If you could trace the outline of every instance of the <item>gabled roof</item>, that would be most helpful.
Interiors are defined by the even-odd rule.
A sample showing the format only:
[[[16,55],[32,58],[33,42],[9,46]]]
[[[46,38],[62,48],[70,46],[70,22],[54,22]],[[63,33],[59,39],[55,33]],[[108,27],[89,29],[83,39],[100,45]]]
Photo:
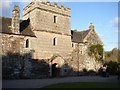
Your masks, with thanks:
[[[35,36],[34,32],[32,30],[30,23],[30,19],[29,19],[22,21],[20,24],[20,30],[21,34],[31,36]]]
[[[33,32],[30,24],[30,20],[29,19],[27,20],[21,20],[20,27],[20,33],[21,35],[30,36],[35,36],[34,32]],[[9,18],[0,17],[1,20],[2,18],[2,30],[0,30],[2,33],[13,34],[11,30],[11,20],[13,19]]]
[[[71,30],[72,40],[72,42],[74,42],[78,43],[83,42],[84,38],[87,36],[90,31],[90,30],[79,31]]]

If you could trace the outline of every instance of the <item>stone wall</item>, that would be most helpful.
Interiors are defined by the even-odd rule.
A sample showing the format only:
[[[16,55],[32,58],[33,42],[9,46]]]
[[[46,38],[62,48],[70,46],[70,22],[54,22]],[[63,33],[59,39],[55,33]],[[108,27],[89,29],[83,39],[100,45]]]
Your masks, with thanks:
[[[33,44],[35,44],[31,46],[34,48],[36,55],[40,55],[38,56],[35,57],[37,58],[48,58],[52,57],[53,54],[59,54],[63,56],[64,56],[70,52],[71,52],[71,38],[69,36],[56,34],[53,33],[43,32],[36,31],[35,33],[37,37],[37,39],[33,41],[32,45]],[[54,38],[56,38],[56,45],[53,45]]]
[[[70,64],[72,68],[76,71],[76,70],[79,71],[77,70],[82,71],[84,69],[97,71],[101,66],[102,64],[102,62],[100,62],[96,61],[94,56],[91,56],[87,53],[89,53],[89,47],[92,45],[100,44],[103,45],[100,39],[94,30],[91,30],[90,32],[84,40],[86,42],[84,43],[85,42],[81,43],[73,43],[73,49],[72,47],[73,51],[71,55],[72,57],[71,61],[70,59],[69,62],[69,66]]]
[[[85,45],[80,45],[79,43],[79,48],[75,48],[72,53],[71,55],[72,57],[71,61],[70,59],[68,63],[69,63],[69,64],[73,69],[73,71],[77,71],[82,72],[84,68],[85,69],[88,71],[92,70],[95,71],[99,71],[97,70],[101,67],[102,63],[95,60],[95,57],[89,56],[88,51],[89,53],[89,48]]]
[[[88,46],[100,44],[103,45],[102,41],[101,41],[99,36],[97,34],[95,30],[91,30],[90,32],[84,40],[85,43],[87,40],[87,44]]]
[[[8,53],[6,52],[18,53],[22,54],[27,53],[33,50],[34,51],[33,49],[35,48],[33,48],[35,44],[32,42],[37,38],[33,37],[25,36],[17,34],[0,34],[2,37],[2,43],[1,41],[2,45],[2,54],[4,55]],[[24,47],[26,46],[26,42],[27,38],[29,41],[29,47],[28,48]]]
[[[62,65],[61,69],[65,76],[66,75],[78,75],[78,70],[80,73],[84,69],[97,71],[100,67],[101,63],[96,62],[94,57],[92,57],[88,55],[89,49],[89,44],[85,43],[78,43],[80,44],[75,43],[75,46],[72,48],[71,42],[70,44],[65,44],[70,42],[70,38],[68,38],[69,36],[62,35],[56,34],[53,33],[53,34],[45,32],[41,32],[37,31],[34,33],[38,36],[36,37],[31,37],[19,35],[10,34],[12,35],[4,34],[2,34],[2,45],[3,55],[6,57],[3,59],[7,60],[6,56],[8,52],[12,52],[14,57],[16,58],[12,57],[11,59],[8,56],[8,60],[13,60],[12,61],[15,65],[20,63],[21,66],[20,60],[24,60],[24,78],[32,78],[35,76],[36,78],[49,77],[50,73],[49,71],[50,69],[49,65],[52,56],[57,55],[61,57],[64,61],[64,62]],[[57,40],[57,44],[54,46],[52,41],[55,36]],[[27,49],[25,46],[27,38],[29,41],[29,46]],[[17,57],[13,54],[15,53],[19,53],[21,55]],[[47,70],[44,73],[42,70],[43,68]],[[66,64],[69,65],[65,68],[64,68]],[[37,71],[33,73],[34,70],[38,70]],[[39,62],[44,62],[40,64],[39,65]],[[16,67],[15,70],[12,70],[16,72]],[[59,65],[60,63],[58,62],[57,64]],[[95,37],[94,35],[91,39],[94,37]],[[28,54],[28,55],[25,54],[29,53]],[[25,57],[22,56],[26,55],[25,56]],[[17,59],[18,61],[18,62],[16,61]],[[18,70],[20,70],[19,67]],[[35,61],[37,60],[38,62]],[[39,77],[38,75],[39,73]],[[54,60],[53,61],[54,63]],[[40,68],[39,66],[40,65]]]
[[[24,36],[15,35],[11,34],[10,35],[6,34],[1,34],[2,38],[2,54],[4,55],[8,53],[9,52],[16,53],[20,53],[20,52],[23,48],[23,46]]]
[[[32,47],[32,40],[33,42],[35,38],[33,37],[19,35],[11,34],[0,34],[1,37],[2,35],[2,43],[1,41],[2,47],[2,53],[0,53],[0,57],[2,57],[2,71],[3,79],[20,79],[24,78],[22,79],[29,78],[42,78],[49,77],[49,61],[46,59],[38,59],[40,58],[34,59],[33,57],[33,53],[34,51]],[[28,48],[25,47],[26,41],[26,39],[29,39],[30,47]]]
[[[89,53],[89,47],[92,45],[97,45],[98,44],[103,45],[103,44],[99,37],[95,31],[96,30],[91,30],[90,32],[84,40],[85,41],[87,41],[87,43],[85,43],[84,47],[88,47],[86,48],[82,48],[86,50],[85,51],[84,55],[85,55],[84,59],[84,63],[85,67],[89,69],[89,70],[92,69],[96,71],[97,70],[101,67],[102,63],[103,62],[100,62],[96,61],[96,60],[94,56],[91,56],[87,53]]]

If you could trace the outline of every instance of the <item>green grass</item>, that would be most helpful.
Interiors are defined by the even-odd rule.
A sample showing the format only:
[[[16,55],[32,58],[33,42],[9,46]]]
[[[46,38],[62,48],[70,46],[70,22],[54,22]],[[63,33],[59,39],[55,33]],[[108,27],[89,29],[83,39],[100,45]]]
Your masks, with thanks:
[[[120,83],[109,83],[95,82],[81,82],[79,83],[65,83],[55,84],[44,87],[42,88],[120,88]]]

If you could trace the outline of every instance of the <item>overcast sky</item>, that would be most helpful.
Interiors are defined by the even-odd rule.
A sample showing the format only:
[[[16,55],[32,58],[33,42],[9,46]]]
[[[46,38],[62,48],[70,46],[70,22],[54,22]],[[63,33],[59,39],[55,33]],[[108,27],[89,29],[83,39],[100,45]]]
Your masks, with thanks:
[[[84,2],[76,0],[76,2],[74,2],[71,0],[72,2],[58,2],[58,4],[62,4],[67,7],[70,7],[71,9],[71,29],[75,29],[79,30],[79,31],[88,29],[89,25],[90,21],[91,22],[95,25],[95,29],[98,34],[103,42],[104,43],[104,47],[106,51],[112,50],[114,48],[118,48],[118,35],[120,32],[120,30],[118,30],[118,26],[119,28],[120,26],[118,23],[119,20],[120,22],[120,18],[118,16],[118,0],[101,0],[97,0],[100,2],[94,2],[94,0],[84,0]],[[28,0],[29,2],[24,2],[24,0],[0,0],[0,8],[2,8],[2,12],[0,9],[0,16],[9,17],[11,17],[11,13],[13,8],[15,4],[19,5],[21,12],[20,18],[21,17],[22,17],[23,8],[27,5],[30,1]]]

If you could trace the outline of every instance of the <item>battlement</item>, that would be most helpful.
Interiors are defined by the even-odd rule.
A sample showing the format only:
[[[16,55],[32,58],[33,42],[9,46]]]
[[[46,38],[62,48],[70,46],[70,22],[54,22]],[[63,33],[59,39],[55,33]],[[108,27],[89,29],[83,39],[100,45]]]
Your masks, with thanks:
[[[36,8],[38,8],[46,11],[50,11],[55,13],[59,13],[67,16],[70,16],[70,8],[69,7],[65,7],[62,5],[56,5],[58,4],[54,2],[52,3],[48,2],[50,1],[42,2],[34,1],[32,2],[23,9],[24,11],[23,16],[30,12],[32,10]]]

